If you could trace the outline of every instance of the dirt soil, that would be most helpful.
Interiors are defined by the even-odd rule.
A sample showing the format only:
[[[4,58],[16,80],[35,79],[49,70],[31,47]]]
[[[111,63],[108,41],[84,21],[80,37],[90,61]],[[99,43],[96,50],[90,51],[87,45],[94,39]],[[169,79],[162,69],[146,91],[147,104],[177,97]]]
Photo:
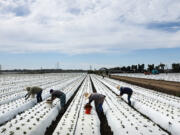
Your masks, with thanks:
[[[156,91],[157,91],[173,95],[178,96],[180,97],[180,82],[174,82],[170,81],[158,80],[148,79],[140,78],[130,77],[118,76],[114,75],[110,75],[110,78],[122,81],[128,83],[136,85],[142,87],[155,90]]]

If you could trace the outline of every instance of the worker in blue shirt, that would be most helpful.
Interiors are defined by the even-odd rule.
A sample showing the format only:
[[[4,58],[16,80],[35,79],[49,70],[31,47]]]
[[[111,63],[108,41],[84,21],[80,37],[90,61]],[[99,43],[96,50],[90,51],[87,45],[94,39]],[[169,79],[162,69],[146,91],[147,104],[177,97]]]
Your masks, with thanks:
[[[128,96],[127,100],[128,98],[128,103],[131,107],[131,100],[130,99],[133,93],[133,90],[131,88],[127,87],[121,87],[123,86],[119,87],[121,86],[117,86],[117,89],[120,90],[120,95],[118,96],[122,96],[123,94],[127,94]]]

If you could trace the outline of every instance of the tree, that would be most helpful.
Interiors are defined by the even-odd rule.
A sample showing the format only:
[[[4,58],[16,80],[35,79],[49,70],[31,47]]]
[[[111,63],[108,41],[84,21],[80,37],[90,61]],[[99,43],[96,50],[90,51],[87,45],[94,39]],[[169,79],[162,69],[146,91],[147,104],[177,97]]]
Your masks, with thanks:
[[[124,72],[126,71],[126,67],[124,66],[120,69]]]
[[[154,68],[154,64],[148,64],[148,71],[152,72],[152,71]]]
[[[172,66],[172,71],[175,72],[180,72],[180,63],[173,63]]]
[[[135,72],[137,72],[137,65],[132,65],[131,67],[131,71],[132,70]]]
[[[160,63],[159,68],[160,66],[160,69],[164,71],[165,65],[166,64]]]
[[[159,66],[155,66],[155,69],[159,71],[160,70],[160,66],[158,65]]]
[[[137,68],[138,72],[142,72],[140,73],[144,72],[144,69],[145,65],[143,64],[139,65],[141,64],[138,64],[138,70]]]
[[[158,65],[159,67],[160,72],[164,72],[165,68],[165,64],[161,63]]]
[[[130,72],[131,71],[131,67],[129,66],[127,66],[126,70],[127,68],[127,72]]]

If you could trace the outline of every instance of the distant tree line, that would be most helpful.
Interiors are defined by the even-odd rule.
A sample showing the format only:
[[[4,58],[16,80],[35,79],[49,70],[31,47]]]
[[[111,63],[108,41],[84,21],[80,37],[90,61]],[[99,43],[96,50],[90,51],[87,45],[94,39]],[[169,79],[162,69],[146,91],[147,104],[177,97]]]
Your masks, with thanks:
[[[115,73],[118,68],[119,72],[123,72],[136,73],[151,72],[153,71],[151,70],[158,70],[160,74],[161,73],[166,73],[170,72],[172,73],[176,73],[180,72],[180,63],[174,63],[172,64],[170,69],[168,69],[167,65],[166,65],[162,63],[158,64],[160,65],[148,64],[146,69],[145,70],[145,66],[146,65],[142,64],[127,66],[119,67],[108,69],[112,72],[114,72],[115,70]]]
[[[175,72],[180,72],[180,63],[173,63],[172,66],[172,71]]]
[[[153,70],[157,70],[160,73],[180,73],[180,63],[173,63],[171,66],[171,68],[168,68],[167,65],[166,65],[162,63],[158,64],[160,65],[148,64],[146,69],[145,67],[145,64],[132,65],[130,66],[115,67],[107,69],[108,68],[102,68],[98,70],[94,71],[89,71],[89,73],[103,74],[106,75],[113,73],[137,73],[152,72]]]
[[[37,69],[33,70],[25,69],[16,69],[12,70],[3,70],[0,72],[5,73],[15,73],[30,74],[37,74],[52,73],[78,73],[87,72],[87,70],[83,70],[79,69],[75,70],[71,69],[67,70],[57,69]]]
[[[98,70],[84,70],[80,69],[72,70],[71,69],[67,70],[63,69],[34,69],[36,70],[23,69],[5,70],[1,70],[1,64],[0,67],[0,73],[16,73],[31,74],[35,74],[52,73],[78,73],[82,72],[87,73],[94,73],[104,75],[108,75],[112,73],[137,73],[152,72],[152,70],[158,70],[159,73],[180,73],[180,63],[172,63],[171,67],[169,70],[166,64],[160,63],[159,65],[149,64],[148,63],[147,68],[145,68],[145,64],[140,64],[128,66],[117,67],[109,68],[101,68]]]
[[[1,73],[1,68],[2,68],[0,63],[0,75]]]

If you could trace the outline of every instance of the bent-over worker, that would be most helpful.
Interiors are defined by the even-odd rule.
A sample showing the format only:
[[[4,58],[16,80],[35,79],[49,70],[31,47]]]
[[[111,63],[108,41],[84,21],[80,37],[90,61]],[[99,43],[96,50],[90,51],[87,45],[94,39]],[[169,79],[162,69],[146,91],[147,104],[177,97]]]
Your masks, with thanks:
[[[99,112],[103,112],[103,108],[102,107],[104,100],[106,96],[102,94],[96,93],[90,93],[92,94],[88,93],[84,93],[84,95],[88,100],[89,98],[89,102],[86,104],[91,104],[92,101],[95,101],[96,108],[97,108]]]
[[[34,87],[27,87],[26,89],[28,93],[25,95],[25,99],[27,100],[30,96],[31,95],[32,95],[36,94],[37,96],[36,95],[37,101],[37,102],[41,102],[42,100],[42,95],[41,97],[43,89],[37,86],[32,86]]]
[[[61,109],[63,110],[66,103],[66,96],[64,92],[63,94],[63,92],[59,90],[55,90],[51,89],[50,92],[51,96],[51,100],[49,101],[53,101],[55,98],[59,98],[60,100]]]
[[[131,88],[127,87],[121,87],[123,86],[119,87],[121,86],[117,86],[117,89],[120,90],[120,95],[118,96],[122,96],[123,94],[127,94],[128,95],[127,100],[128,98],[128,104],[131,105],[131,100],[130,99],[133,93],[133,90]]]

